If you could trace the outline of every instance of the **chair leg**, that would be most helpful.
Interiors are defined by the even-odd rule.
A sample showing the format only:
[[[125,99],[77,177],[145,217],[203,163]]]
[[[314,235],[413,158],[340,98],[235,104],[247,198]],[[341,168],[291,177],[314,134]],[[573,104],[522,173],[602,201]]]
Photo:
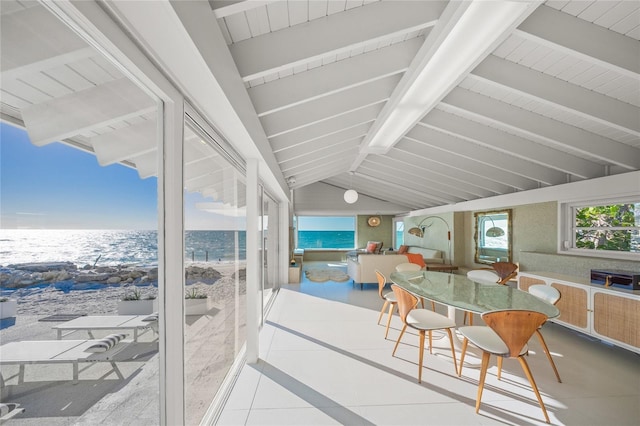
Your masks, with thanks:
[[[432,330],[430,330],[428,331],[429,341],[429,346],[430,354],[432,354]]]
[[[377,324],[379,325],[382,317],[390,301],[386,300],[385,301],[380,312]]]
[[[405,331],[407,327],[407,325],[405,324],[402,329],[398,338],[396,344],[392,353],[392,356],[395,356],[396,351],[398,346]]]
[[[431,301],[432,311],[436,312],[434,311],[436,310],[435,307],[435,302],[433,301]]]
[[[421,305],[421,306],[424,310],[425,305],[424,300],[425,299],[421,297],[420,299]]]
[[[454,368],[457,374],[458,370],[456,358],[454,345],[453,340],[453,336],[451,330],[452,329],[447,328],[446,330],[448,334],[451,348],[454,364]]]
[[[483,352],[482,362],[480,375],[479,380],[478,390],[476,404],[476,413],[480,412],[479,411],[482,394],[486,376],[487,371],[490,357],[490,353],[486,352]]]
[[[463,365],[464,359],[465,356],[468,343],[468,339],[465,337],[463,341],[461,352],[461,356],[460,365],[458,373],[458,377],[460,377],[462,372]]]
[[[395,303],[390,303],[388,317],[387,322],[385,335],[385,339],[387,339],[388,334],[390,326],[391,318],[392,320],[393,311],[396,305]]]
[[[538,389],[534,379],[527,363],[524,357],[520,356],[518,359],[536,395],[537,399],[545,417],[546,423],[550,423],[550,421],[545,407]]]
[[[499,356],[498,357],[497,362],[497,366],[498,370],[497,377],[498,380],[501,380],[501,373],[502,369],[503,357]]]
[[[538,335],[539,340],[548,359],[553,369],[559,383],[561,383],[561,379],[558,371],[552,357],[544,339],[540,331],[541,330],[536,330],[536,334]]]
[[[425,334],[425,330],[420,330],[419,335],[420,346],[419,359],[418,384],[419,383],[421,383],[422,370],[424,354]]]

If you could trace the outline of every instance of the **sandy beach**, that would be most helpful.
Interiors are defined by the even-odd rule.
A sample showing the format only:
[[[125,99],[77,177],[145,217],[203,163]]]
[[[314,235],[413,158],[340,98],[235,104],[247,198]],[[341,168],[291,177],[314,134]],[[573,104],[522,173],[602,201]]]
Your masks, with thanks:
[[[119,354],[118,366],[125,378],[121,381],[113,372],[109,363],[91,363],[81,367],[79,384],[71,384],[72,373],[70,364],[27,365],[25,369],[25,383],[18,383],[18,365],[2,366],[2,373],[7,384],[1,390],[1,402],[19,402],[26,412],[11,420],[11,424],[20,425],[124,424],[151,425],[158,424],[158,341],[153,332],[142,334],[139,342]],[[227,344],[236,344],[228,341],[228,332],[224,325],[235,316],[235,309],[244,309],[244,297],[240,298],[239,308],[234,301],[237,290],[242,296],[246,292],[244,263],[209,262],[205,263],[189,263],[189,267],[201,268],[216,278],[199,281],[196,273],[187,277],[186,293],[194,291],[208,295],[211,308],[205,315],[187,316],[185,322],[187,376],[193,389],[187,389],[189,420],[195,421],[203,415],[217,388],[211,384],[220,381],[227,372],[222,358],[233,355],[234,348],[219,350]],[[116,315],[118,301],[131,289],[131,285],[106,286],[99,290],[76,290],[64,293],[51,285],[32,292],[15,292],[18,302],[17,317],[0,321],[0,343],[29,340],[56,340],[56,333],[51,327],[61,323],[40,321],[43,317],[59,314]],[[148,285],[139,287],[142,297],[157,296],[157,286]],[[78,332],[66,339],[86,339],[86,332]],[[99,338],[110,332],[98,331],[93,334]],[[240,324],[240,332],[244,333],[244,324]],[[123,413],[137,413],[133,417]]]

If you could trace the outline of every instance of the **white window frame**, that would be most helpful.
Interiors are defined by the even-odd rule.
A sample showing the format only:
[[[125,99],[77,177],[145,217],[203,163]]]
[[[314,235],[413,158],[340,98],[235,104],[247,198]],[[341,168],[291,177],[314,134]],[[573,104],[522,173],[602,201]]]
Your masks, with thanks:
[[[608,205],[617,204],[640,203],[640,195],[611,198],[585,199],[574,201],[559,204],[559,212],[558,221],[559,227],[558,250],[558,254],[567,254],[581,256],[627,260],[640,260],[640,253],[617,252],[613,251],[576,248],[575,229],[575,212],[577,207]],[[640,229],[640,226],[636,226],[635,229]]]

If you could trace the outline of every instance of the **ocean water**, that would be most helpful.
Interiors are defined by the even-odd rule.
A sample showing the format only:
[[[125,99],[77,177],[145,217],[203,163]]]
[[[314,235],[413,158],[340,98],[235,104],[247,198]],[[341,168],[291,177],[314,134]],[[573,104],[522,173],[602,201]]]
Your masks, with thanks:
[[[6,266],[12,264],[38,262],[59,262],[68,261],[80,266],[88,265],[106,266],[125,265],[150,266],[157,265],[157,231],[121,230],[46,230],[0,229],[0,265]],[[198,262],[207,261],[231,261],[235,259],[235,248],[238,247],[238,256],[241,260],[246,259],[246,231],[186,231],[185,242],[185,260]]]
[[[355,231],[298,231],[298,248],[320,248],[343,249],[353,249],[355,242]]]

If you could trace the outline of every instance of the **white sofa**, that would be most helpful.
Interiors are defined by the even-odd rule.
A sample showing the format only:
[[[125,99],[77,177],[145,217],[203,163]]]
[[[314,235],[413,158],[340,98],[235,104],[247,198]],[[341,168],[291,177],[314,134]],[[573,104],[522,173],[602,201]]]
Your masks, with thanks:
[[[356,255],[347,256],[347,271],[354,284],[359,283],[362,289],[364,283],[377,283],[377,278],[375,272],[376,268],[389,279],[390,274],[395,271],[395,267],[399,264],[409,262],[408,258],[403,254],[392,254],[388,252],[385,254],[374,254],[360,253]],[[438,250],[428,249],[420,247],[410,247],[409,253],[421,253],[426,263],[443,263],[442,252]]]

